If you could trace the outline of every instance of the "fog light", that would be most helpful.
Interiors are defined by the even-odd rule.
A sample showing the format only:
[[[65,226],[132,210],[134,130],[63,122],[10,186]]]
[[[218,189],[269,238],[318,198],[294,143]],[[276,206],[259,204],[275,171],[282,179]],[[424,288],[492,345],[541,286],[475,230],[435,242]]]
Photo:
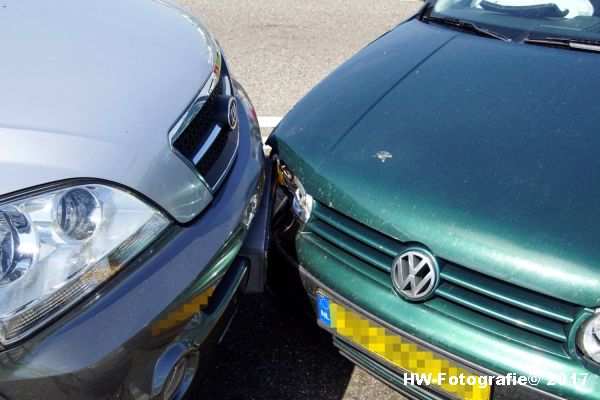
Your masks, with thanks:
[[[580,350],[589,358],[597,363],[600,363],[600,314],[596,313],[596,315],[584,322],[579,331],[577,339],[577,343]]]
[[[181,357],[173,367],[165,383],[165,386],[163,394],[163,400],[172,400],[175,396],[179,390],[184,380],[188,366],[188,361],[187,357]]]
[[[247,229],[250,227],[255,217],[258,212],[261,201],[265,183],[265,175],[263,171],[260,176],[257,185],[253,194],[249,202],[243,212],[242,217],[242,222]]]
[[[183,398],[189,388],[198,368],[199,360],[199,353],[194,343],[182,342],[175,342],[166,349],[158,360],[154,368],[150,398],[164,400],[179,400]]]

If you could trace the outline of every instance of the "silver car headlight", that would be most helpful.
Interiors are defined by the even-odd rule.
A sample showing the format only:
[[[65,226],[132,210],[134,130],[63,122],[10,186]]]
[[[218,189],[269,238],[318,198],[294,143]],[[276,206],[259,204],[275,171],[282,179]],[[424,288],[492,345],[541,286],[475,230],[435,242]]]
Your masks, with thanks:
[[[129,192],[100,184],[92,184],[66,187],[0,204],[0,342],[5,345],[19,340],[57,315],[105,282],[157,237],[171,223],[164,215]]]
[[[600,363],[600,313],[596,313],[595,315],[583,323],[578,332],[577,343],[580,350],[589,358],[597,363]]]

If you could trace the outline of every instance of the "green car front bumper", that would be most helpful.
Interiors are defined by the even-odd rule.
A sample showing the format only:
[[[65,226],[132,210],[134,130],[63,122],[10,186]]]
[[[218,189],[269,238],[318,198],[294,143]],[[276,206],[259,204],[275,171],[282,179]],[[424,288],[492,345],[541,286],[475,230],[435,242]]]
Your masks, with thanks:
[[[411,303],[399,297],[391,286],[391,278],[361,271],[366,260],[355,257],[341,238],[328,237],[319,225],[325,206],[317,204],[316,214],[294,234],[281,235],[275,232],[278,250],[290,259],[297,259],[297,271],[317,313],[317,293],[320,292],[369,321],[429,349],[434,354],[438,354],[479,375],[524,377],[525,384],[492,385],[490,399],[540,399],[557,398],[580,399],[600,399],[600,376],[591,369],[586,368],[580,359],[572,354],[573,334],[580,321],[589,315],[589,310],[583,309],[575,310],[574,321],[564,326],[572,328],[565,334],[564,344],[558,340],[547,340],[552,330],[534,336],[522,329],[504,328],[509,325],[477,314],[456,304],[435,297],[423,303]],[[426,385],[405,384],[402,371],[375,353],[358,345],[334,330],[328,329],[334,336],[334,342],[342,354],[407,396],[420,399],[461,398]],[[285,237],[292,238],[293,243],[285,243]],[[472,321],[481,321],[479,325]]]

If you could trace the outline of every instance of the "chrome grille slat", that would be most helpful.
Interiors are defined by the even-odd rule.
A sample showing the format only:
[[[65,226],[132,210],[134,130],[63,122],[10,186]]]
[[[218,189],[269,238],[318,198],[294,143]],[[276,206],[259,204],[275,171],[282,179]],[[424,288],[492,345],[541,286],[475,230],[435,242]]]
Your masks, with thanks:
[[[236,157],[239,138],[239,129],[231,129],[221,126],[217,121],[215,116],[218,108],[219,96],[224,95],[232,95],[232,83],[228,73],[226,65],[219,55],[217,59],[213,73],[189,108],[171,130],[169,136],[173,150],[195,171],[213,192],[217,190],[228,172]]]
[[[194,165],[198,164],[204,155],[213,144],[222,130],[221,126],[217,124],[213,128],[211,132],[206,140],[200,149],[194,157],[193,155],[192,161]]]

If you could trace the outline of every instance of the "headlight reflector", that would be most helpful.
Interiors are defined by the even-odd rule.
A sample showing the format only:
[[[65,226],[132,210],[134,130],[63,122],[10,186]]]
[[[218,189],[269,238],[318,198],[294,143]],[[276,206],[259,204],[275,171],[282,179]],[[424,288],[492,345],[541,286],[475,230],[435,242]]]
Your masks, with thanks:
[[[62,232],[67,237],[74,240],[85,240],[92,236],[97,226],[101,220],[101,208],[99,202],[90,191],[83,188],[78,188],[67,191],[63,194],[58,202],[56,212],[56,221]]]
[[[0,286],[11,282],[17,279],[27,272],[37,257],[38,253],[38,241],[31,223],[28,217],[17,208],[10,205],[0,207],[0,258],[1,264]]]
[[[0,280],[4,278],[8,272],[6,266],[12,265],[12,261],[14,257],[14,253],[15,245],[11,227],[9,222],[4,214],[5,213],[0,212],[0,264],[2,267],[2,274]]]
[[[588,357],[595,362],[600,363],[600,314],[597,313],[582,324],[578,334],[577,343],[580,350]]]
[[[106,281],[157,237],[169,224],[169,220],[158,211],[128,192],[105,185],[95,184],[69,187],[27,197],[0,206],[0,343],[9,344],[23,337],[74,303]]]

